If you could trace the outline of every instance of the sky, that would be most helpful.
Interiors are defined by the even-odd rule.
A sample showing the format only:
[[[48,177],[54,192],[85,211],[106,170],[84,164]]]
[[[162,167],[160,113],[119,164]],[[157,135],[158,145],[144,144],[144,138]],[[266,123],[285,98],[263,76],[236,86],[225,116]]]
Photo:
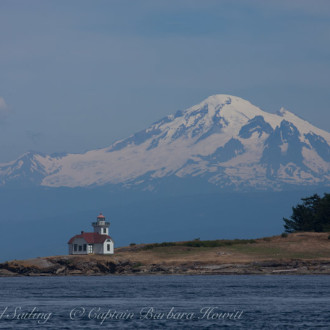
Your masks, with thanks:
[[[29,150],[50,154],[66,152],[77,153],[109,146],[118,139],[125,138],[167,115],[187,108],[214,94],[229,94],[241,97],[269,112],[275,112],[283,107],[325,130],[330,131],[330,0],[269,0],[227,0],[180,1],[72,0],[0,0],[0,162],[12,161]]]

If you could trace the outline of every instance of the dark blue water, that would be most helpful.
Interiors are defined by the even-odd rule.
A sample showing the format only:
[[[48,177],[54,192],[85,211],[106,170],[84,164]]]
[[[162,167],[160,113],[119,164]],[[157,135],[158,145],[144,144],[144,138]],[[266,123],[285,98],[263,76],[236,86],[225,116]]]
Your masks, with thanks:
[[[161,329],[165,328],[180,329],[214,329],[218,328],[241,329],[330,329],[330,277],[326,276],[105,276],[101,277],[38,277],[0,278],[0,329],[100,329],[104,328],[127,329]]]

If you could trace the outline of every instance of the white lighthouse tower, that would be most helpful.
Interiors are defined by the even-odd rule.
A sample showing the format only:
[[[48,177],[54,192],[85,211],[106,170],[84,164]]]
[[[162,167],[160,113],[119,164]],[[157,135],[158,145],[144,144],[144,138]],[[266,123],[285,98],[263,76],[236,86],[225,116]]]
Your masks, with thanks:
[[[92,223],[92,225],[94,228],[94,232],[99,234],[102,235],[108,235],[109,233],[109,229],[110,223],[105,221],[105,218],[101,212],[97,218],[97,221]]]

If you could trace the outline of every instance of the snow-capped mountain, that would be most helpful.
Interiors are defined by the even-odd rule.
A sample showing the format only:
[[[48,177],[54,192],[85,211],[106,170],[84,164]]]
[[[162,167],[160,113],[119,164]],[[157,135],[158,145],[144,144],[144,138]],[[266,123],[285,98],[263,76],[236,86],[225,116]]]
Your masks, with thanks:
[[[36,153],[28,153],[13,162],[0,165],[0,186],[15,182],[21,184],[34,184],[51,187],[73,187],[96,186],[111,184],[119,184],[129,187],[133,185],[153,189],[153,182],[171,177],[182,178],[199,178],[217,186],[235,189],[249,188],[258,189],[280,189],[285,185],[330,185],[330,133],[317,128],[290,112],[282,109],[276,114],[268,113],[238,97],[226,95],[214,95],[195,106],[168,116],[154,123],[150,127],[127,138],[116,142],[107,148],[89,151],[83,154],[72,154],[48,156]]]

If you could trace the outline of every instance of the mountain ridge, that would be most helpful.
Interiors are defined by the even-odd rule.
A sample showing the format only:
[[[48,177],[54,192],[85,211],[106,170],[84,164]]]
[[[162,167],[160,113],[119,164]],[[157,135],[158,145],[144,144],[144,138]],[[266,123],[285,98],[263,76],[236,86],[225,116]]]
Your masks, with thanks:
[[[330,134],[318,128],[283,108],[276,114],[267,113],[249,102],[235,96],[219,94],[209,97],[200,103],[189,108],[167,116],[155,122],[147,128],[124,139],[115,142],[110,146],[102,149],[92,150],[82,154],[46,155],[39,153],[26,153],[16,160],[5,164],[0,164],[0,185],[6,185],[11,183],[40,185],[51,187],[81,187],[98,186],[110,184],[140,187],[144,189],[153,189],[153,181],[174,176],[178,178],[190,178],[199,177],[220,188],[241,189],[248,187],[252,189],[280,189],[285,185],[330,185]]]

